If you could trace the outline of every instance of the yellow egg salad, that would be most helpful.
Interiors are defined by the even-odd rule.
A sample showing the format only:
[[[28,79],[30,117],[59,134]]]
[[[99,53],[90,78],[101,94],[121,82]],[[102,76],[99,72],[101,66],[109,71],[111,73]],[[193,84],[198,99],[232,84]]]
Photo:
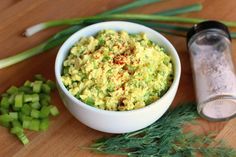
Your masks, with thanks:
[[[165,50],[148,39],[144,33],[134,34],[128,34],[126,31],[102,30],[95,36],[81,38],[71,49],[66,59],[63,64],[62,81],[65,86],[69,91],[74,96],[85,103],[100,109],[109,110],[120,111],[138,109],[146,106],[159,99],[168,89],[172,83],[174,70],[171,58]]]

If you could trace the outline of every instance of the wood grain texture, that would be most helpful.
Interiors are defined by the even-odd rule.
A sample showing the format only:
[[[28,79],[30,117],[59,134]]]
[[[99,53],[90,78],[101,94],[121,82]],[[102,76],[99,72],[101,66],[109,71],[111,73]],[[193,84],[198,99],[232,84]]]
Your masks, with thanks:
[[[32,47],[43,41],[63,27],[49,29],[29,38],[22,37],[21,34],[26,27],[47,20],[94,15],[101,12],[129,2],[129,0],[63,0],[51,1],[53,0],[11,0],[5,1],[0,1],[0,48],[1,46],[0,59],[9,56]],[[0,157],[55,157],[80,157],[84,156],[88,157],[103,156],[91,153],[89,151],[80,149],[80,146],[88,145],[93,140],[103,136],[109,136],[109,134],[102,133],[89,128],[79,122],[67,111],[59,97],[58,92],[53,92],[53,103],[58,106],[61,112],[60,116],[52,119],[49,130],[41,133],[27,132],[27,135],[30,139],[30,144],[23,146],[15,137],[8,133],[7,129],[0,127]],[[45,53],[38,55],[14,66],[0,70],[0,93],[4,92],[10,85],[21,85],[25,80],[30,79],[37,73],[41,73],[47,78],[54,80],[54,73],[53,69],[55,57],[59,48],[55,48]],[[199,17],[211,19],[220,19],[236,21],[236,0],[170,0],[169,1],[148,5],[141,8],[129,11],[137,13],[150,13],[169,8],[173,8],[191,4],[195,2],[201,2],[205,8],[200,12],[181,15],[188,17]],[[195,96],[189,58],[186,48],[185,39],[177,37],[164,35],[171,41],[178,51],[182,65],[182,74],[179,88],[175,99],[172,106],[173,107],[180,102],[188,100],[194,100]],[[215,123],[206,121],[201,118],[199,125],[186,127],[187,130],[194,130],[198,133],[207,133],[210,131],[214,131],[218,132],[216,139],[224,139],[231,147],[236,148],[236,120],[233,119],[227,122],[219,122]],[[236,61],[236,44],[233,40],[233,57],[235,63]]]

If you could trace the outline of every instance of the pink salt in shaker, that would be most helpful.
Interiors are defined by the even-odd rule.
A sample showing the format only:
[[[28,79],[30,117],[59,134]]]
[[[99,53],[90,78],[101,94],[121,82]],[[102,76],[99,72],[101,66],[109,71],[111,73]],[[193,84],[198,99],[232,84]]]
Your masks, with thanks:
[[[213,121],[226,120],[231,118],[236,115],[236,76],[233,62],[231,54],[231,39],[229,31],[227,27],[223,24],[219,22],[215,21],[206,21],[195,25],[191,28],[187,34],[187,44],[190,55],[192,69],[196,95],[198,106],[197,105],[198,112],[201,116],[209,120]]]

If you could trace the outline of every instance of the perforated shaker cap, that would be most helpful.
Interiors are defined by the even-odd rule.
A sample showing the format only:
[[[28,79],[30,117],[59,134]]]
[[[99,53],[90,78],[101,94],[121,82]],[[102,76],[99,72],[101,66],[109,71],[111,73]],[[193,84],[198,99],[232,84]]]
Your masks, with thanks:
[[[187,45],[192,36],[199,32],[204,31],[202,30],[213,29],[218,29],[224,31],[226,34],[228,39],[231,40],[230,32],[229,31],[228,27],[224,24],[220,22],[216,21],[209,20],[211,21],[205,21],[194,25],[187,33]]]

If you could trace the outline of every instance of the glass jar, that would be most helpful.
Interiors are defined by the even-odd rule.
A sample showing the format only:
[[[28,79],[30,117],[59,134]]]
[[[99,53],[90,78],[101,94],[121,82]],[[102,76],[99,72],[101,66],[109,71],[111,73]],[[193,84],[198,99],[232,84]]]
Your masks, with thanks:
[[[223,24],[216,21],[206,21],[195,25],[190,29],[187,35],[187,44],[190,55],[192,69],[196,95],[198,106],[197,105],[198,112],[201,116],[209,120],[215,121],[222,120],[226,120],[231,118],[236,115],[236,76],[233,62],[231,54],[231,39],[230,34],[227,27]]]

